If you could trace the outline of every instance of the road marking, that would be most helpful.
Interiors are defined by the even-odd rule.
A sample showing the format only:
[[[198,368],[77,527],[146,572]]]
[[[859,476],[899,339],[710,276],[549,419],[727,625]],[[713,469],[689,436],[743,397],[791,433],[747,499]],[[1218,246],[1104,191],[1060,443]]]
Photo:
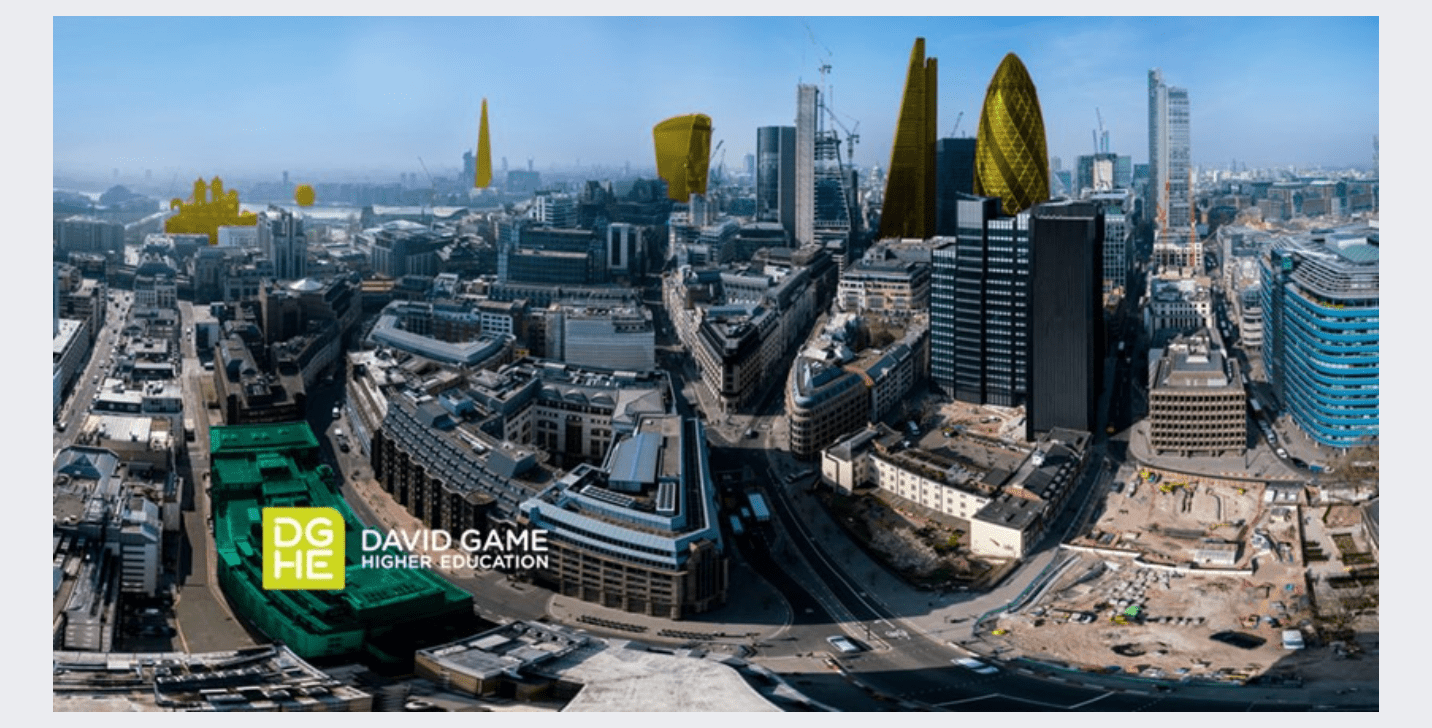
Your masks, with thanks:
[[[1006,695],[1002,693],[992,693],[986,695],[934,704],[934,707],[943,707],[981,700],[992,697],[1001,697],[1050,708],[1064,710],[1069,709],[1069,706],[1050,703],[1031,699],[1027,697]]]
[[[936,707],[944,707],[982,700],[992,697],[996,697],[1000,694],[990,694],[969,698],[933,704]]]
[[[1077,709],[1107,697],[1114,694],[1112,691],[1101,694],[1095,697],[1069,707],[1068,709]]]

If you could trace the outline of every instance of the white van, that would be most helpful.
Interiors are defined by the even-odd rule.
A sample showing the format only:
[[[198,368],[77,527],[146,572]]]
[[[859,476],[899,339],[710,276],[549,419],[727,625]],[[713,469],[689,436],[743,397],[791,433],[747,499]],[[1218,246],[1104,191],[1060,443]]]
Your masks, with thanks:
[[[1282,632],[1282,645],[1284,649],[1291,650],[1302,650],[1305,646],[1304,639],[1300,630],[1296,629],[1289,629]]]

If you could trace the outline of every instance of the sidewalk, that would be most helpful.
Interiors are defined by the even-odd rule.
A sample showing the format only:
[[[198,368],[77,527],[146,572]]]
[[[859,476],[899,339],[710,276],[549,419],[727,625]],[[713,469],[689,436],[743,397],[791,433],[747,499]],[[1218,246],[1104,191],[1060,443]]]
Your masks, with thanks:
[[[1190,456],[1160,455],[1153,452],[1149,446],[1148,435],[1149,422],[1143,419],[1129,430],[1128,453],[1131,460],[1139,464],[1161,470],[1211,478],[1254,481],[1299,482],[1305,479],[1290,468],[1272,453],[1262,448],[1249,449],[1242,455],[1220,457],[1214,456]]]

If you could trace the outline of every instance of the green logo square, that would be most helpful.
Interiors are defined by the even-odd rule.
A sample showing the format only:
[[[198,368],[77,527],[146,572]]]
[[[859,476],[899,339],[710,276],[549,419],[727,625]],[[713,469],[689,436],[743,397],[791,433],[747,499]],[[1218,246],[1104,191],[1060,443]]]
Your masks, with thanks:
[[[333,508],[263,508],[263,588],[267,590],[332,590],[345,588],[345,524],[341,515]]]

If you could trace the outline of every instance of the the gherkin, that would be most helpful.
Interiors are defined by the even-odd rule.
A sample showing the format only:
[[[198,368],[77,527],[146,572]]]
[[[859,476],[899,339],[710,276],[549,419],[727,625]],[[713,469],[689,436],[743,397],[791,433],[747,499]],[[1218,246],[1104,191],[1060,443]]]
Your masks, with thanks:
[[[1049,177],[1044,125],[1035,87],[1024,65],[1014,53],[1005,56],[990,82],[982,108],[976,141],[974,194],[1001,199],[1002,213],[1013,216],[1049,198]]]

